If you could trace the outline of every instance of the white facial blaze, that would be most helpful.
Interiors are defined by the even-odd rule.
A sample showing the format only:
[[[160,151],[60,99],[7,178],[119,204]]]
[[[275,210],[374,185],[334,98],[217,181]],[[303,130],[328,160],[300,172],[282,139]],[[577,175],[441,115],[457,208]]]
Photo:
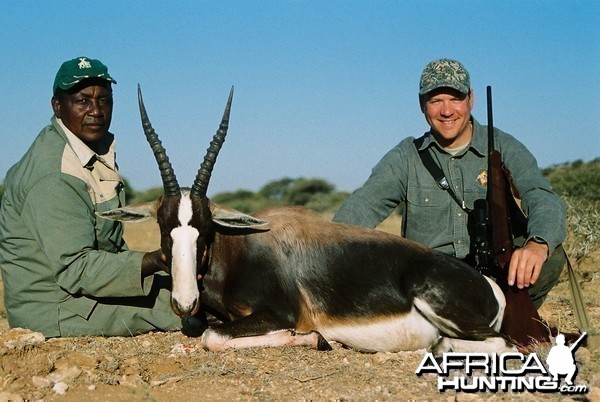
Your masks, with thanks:
[[[198,230],[189,225],[192,215],[192,206],[189,193],[183,193],[180,203],[178,212],[178,216],[181,226],[172,230],[171,235],[173,241],[171,274],[173,287],[172,292],[172,297],[182,311],[188,313],[192,314],[193,310],[199,299],[199,291],[198,291],[196,266],[197,262],[197,241],[199,234]]]

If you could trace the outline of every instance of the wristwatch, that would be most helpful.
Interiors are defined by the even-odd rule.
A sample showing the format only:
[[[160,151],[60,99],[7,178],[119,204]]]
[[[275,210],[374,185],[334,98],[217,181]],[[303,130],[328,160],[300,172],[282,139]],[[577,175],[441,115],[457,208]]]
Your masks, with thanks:
[[[532,241],[536,243],[543,244],[549,244],[544,239],[539,236],[533,236],[527,240],[529,241],[527,242]]]

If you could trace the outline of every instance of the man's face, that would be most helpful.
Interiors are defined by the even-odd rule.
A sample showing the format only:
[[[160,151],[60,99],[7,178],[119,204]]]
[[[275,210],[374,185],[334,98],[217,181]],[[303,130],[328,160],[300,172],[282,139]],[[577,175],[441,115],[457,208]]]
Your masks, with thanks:
[[[472,90],[466,97],[457,91],[447,88],[443,88],[436,91],[427,97],[423,105],[423,111],[427,121],[431,127],[436,138],[442,147],[454,148],[465,145],[470,141],[472,133],[472,127],[470,123],[471,113],[473,102]]]
[[[67,128],[74,134],[84,142],[89,144],[101,140],[108,132],[112,117],[113,102],[111,86],[108,83],[104,85],[97,85],[93,84],[85,86],[73,93],[63,93],[52,98],[52,106],[56,117],[60,118]]]

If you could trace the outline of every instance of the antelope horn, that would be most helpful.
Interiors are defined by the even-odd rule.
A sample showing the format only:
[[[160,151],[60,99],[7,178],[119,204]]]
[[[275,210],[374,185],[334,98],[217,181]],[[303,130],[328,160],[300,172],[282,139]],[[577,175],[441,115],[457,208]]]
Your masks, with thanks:
[[[191,195],[202,198],[206,196],[207,190],[214,164],[227,134],[230,111],[233,95],[234,88],[232,86],[229,96],[228,101],[219,128],[213,137],[197,175],[191,190]]]
[[[166,153],[166,151],[158,137],[149,120],[143,101],[140,85],[138,83],[138,100],[141,118],[143,127],[147,140],[151,147],[159,167],[163,183],[164,195],[168,197],[178,196],[180,193],[180,189],[171,164]]]

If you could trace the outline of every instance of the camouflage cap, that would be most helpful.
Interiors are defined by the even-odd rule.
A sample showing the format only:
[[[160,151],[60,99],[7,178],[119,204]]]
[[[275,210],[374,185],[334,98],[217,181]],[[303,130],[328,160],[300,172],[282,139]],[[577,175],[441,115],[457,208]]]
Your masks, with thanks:
[[[421,76],[420,83],[419,95],[423,95],[435,89],[443,87],[447,87],[455,89],[464,94],[468,94],[470,89],[470,79],[469,74],[465,67],[458,61],[449,59],[441,59],[430,62],[425,68]]]
[[[98,60],[92,59],[85,57],[77,57],[77,58],[63,62],[56,75],[53,86],[53,94],[59,88],[66,90],[71,88],[83,80],[90,78],[100,78],[115,84],[117,82],[108,74],[108,69],[103,63]]]

